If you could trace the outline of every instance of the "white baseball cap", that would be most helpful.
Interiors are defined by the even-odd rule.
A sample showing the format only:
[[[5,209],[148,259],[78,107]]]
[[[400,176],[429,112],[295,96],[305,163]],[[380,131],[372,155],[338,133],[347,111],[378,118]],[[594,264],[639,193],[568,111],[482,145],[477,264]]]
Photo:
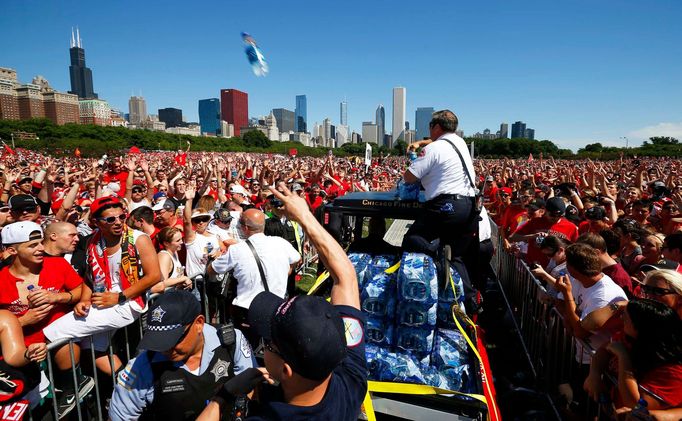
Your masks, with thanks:
[[[241,194],[245,196],[248,194],[244,187],[238,184],[236,184],[230,187],[230,193],[235,194]]]
[[[34,222],[28,221],[21,221],[19,222],[11,223],[2,228],[1,237],[3,245],[17,244],[35,240],[43,240],[43,232],[41,226]]]

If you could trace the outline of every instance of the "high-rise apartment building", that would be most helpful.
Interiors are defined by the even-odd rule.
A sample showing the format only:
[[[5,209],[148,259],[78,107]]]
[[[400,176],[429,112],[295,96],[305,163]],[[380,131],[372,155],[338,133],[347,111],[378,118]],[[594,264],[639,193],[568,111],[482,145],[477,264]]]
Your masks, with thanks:
[[[132,96],[129,100],[129,123],[133,125],[139,126],[143,121],[147,120],[147,115],[146,102],[144,98],[140,96]]]
[[[322,123],[322,127],[320,135],[323,139],[323,146],[329,146],[329,142],[331,138],[331,122],[329,118],[325,118]]]
[[[159,121],[166,123],[166,128],[178,127],[182,127],[183,123],[182,110],[174,108],[166,108],[158,110]]]
[[[282,108],[277,108],[272,110],[272,114],[273,114],[276,120],[278,129],[280,133],[287,133],[295,130],[295,113],[289,110]]]
[[[385,110],[382,104],[379,104],[376,110],[375,115],[375,123],[377,126],[377,144],[387,146],[385,142],[386,141],[385,136],[386,132],[385,131]]]
[[[92,124],[102,126],[107,126],[111,125],[111,109],[109,105],[106,101],[99,99],[85,99],[83,100],[79,100],[79,105],[80,119],[82,124]]]
[[[526,130],[526,124],[521,121],[518,121],[513,124],[512,125],[511,138],[525,138],[526,134],[525,132]]]
[[[340,124],[345,126],[346,124],[347,126],[347,102],[343,100],[340,104]]]
[[[307,99],[306,95],[296,95],[295,118],[295,132],[307,132]]]
[[[222,119],[234,125],[235,136],[241,136],[241,128],[248,126],[248,94],[244,92],[234,89],[221,89],[221,113]]]
[[[402,87],[395,87],[393,90],[393,108],[392,131],[392,141],[389,147],[393,147],[393,143],[400,139],[404,139],[404,135],[406,116],[406,88]]]
[[[534,140],[535,136],[535,130],[530,128],[526,128],[524,132],[524,136],[525,138],[530,140]]]
[[[415,120],[416,140],[421,140],[426,138],[430,138],[430,131],[429,124],[432,118],[434,111],[434,107],[417,107],[415,114]]]
[[[207,99],[199,100],[198,104],[198,108],[201,131],[203,133],[213,135],[218,135],[222,134],[221,129],[220,100],[217,98],[211,98]]]
[[[69,93],[78,95],[81,99],[98,97],[93,88],[92,70],[86,67],[85,58],[85,52],[82,46],[82,41],[79,32],[77,28],[75,36],[72,28],[72,33],[70,53],[70,63],[69,70],[70,74],[71,90]]]

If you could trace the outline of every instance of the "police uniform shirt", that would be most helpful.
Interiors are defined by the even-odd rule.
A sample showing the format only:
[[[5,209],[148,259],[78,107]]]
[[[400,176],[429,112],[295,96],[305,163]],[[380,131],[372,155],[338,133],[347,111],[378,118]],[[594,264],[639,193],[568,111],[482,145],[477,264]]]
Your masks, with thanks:
[[[119,373],[114,391],[110,402],[109,416],[112,421],[138,419],[144,410],[151,405],[154,399],[154,381],[151,363],[146,352],[142,352],[135,358],[129,361],[124,370]],[[252,354],[250,345],[238,329],[235,330],[234,374],[238,374],[251,367],[258,367]],[[221,346],[217,333],[216,328],[208,324],[204,324],[203,335],[205,339],[199,371],[196,375],[202,375],[207,369],[214,355],[214,351]],[[154,353],[153,362],[165,361],[166,357],[160,353]],[[190,371],[183,363],[179,363],[185,371]]]
[[[473,197],[475,193],[467,176],[462,166],[462,162],[453,147],[443,139],[448,139],[458,148],[467,166],[470,175],[475,181],[475,174],[472,161],[467,149],[466,144],[463,139],[453,133],[447,133],[425,147],[416,160],[412,162],[409,170],[416,178],[420,179],[425,191],[425,197],[427,201],[443,194],[456,194]]]

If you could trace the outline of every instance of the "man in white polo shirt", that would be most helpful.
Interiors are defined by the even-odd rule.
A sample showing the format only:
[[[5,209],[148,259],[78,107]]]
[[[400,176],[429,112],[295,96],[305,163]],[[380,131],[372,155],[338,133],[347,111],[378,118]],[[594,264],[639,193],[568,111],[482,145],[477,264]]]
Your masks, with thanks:
[[[248,314],[248,310],[254,297],[263,291],[269,291],[284,299],[287,289],[287,279],[294,266],[301,260],[301,256],[288,241],[280,237],[268,236],[264,235],[265,219],[264,213],[256,209],[248,209],[241,214],[239,223],[248,240],[230,246],[227,253],[214,260],[209,267],[209,272],[220,274],[231,272],[237,281],[236,295],[232,303],[232,313],[235,324],[251,340],[248,328],[248,323],[245,327]]]

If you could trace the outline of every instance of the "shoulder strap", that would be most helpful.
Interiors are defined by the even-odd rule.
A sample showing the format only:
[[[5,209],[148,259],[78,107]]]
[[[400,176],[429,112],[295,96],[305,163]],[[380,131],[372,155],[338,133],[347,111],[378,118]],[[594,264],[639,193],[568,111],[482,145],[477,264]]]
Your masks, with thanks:
[[[472,188],[476,191],[476,188],[472,178],[469,172],[465,162],[461,153],[457,147],[455,146],[453,142],[446,138],[441,138],[441,139],[446,141],[447,142],[451,145],[458,155],[460,159],[465,173],[469,181]]]
[[[256,261],[259,271],[264,290],[269,292],[269,289],[262,264],[262,263],[253,245],[248,238],[245,242],[249,247]]]

